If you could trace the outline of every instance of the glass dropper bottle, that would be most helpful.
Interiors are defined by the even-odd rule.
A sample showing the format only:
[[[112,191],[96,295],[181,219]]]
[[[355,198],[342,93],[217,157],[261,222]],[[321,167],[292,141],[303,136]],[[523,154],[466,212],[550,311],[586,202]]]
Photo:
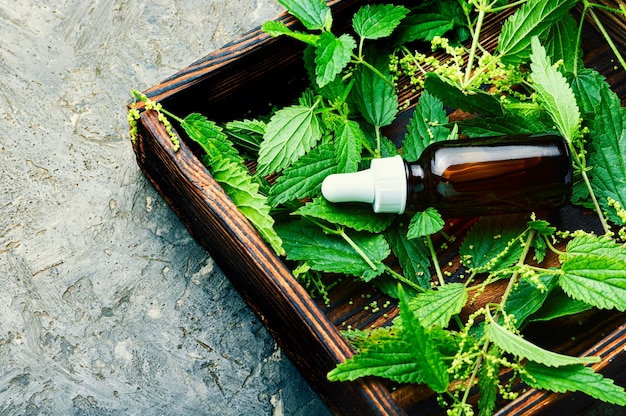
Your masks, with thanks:
[[[572,166],[568,146],[562,138],[556,135],[533,135],[529,136],[497,137],[453,140],[434,143],[427,147],[416,162],[406,162],[399,156],[372,160],[370,168],[359,172],[328,175],[322,185],[322,194],[329,202],[364,202],[372,204],[375,213],[402,213],[406,210],[416,212],[431,207],[435,208],[443,215],[450,218],[542,210],[558,207],[569,201],[572,185]]]

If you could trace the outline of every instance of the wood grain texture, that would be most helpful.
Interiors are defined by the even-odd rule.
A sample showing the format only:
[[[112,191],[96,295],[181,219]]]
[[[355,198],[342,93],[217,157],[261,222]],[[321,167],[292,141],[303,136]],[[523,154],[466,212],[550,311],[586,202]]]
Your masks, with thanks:
[[[370,285],[346,280],[335,286],[331,293],[331,305],[327,306],[307,294],[280,259],[272,252],[212,178],[199,160],[196,146],[183,139],[180,151],[174,152],[167,134],[152,112],[143,112],[140,121],[140,137],[134,146],[139,166],[196,239],[210,252],[244,298],[304,376],[337,414],[360,415],[442,414],[433,393],[423,386],[395,386],[369,378],[352,383],[331,383],[326,380],[327,371],[354,353],[339,331],[348,327],[363,328],[388,324],[398,312],[394,302]],[[287,103],[299,95],[304,73],[301,63],[302,46],[287,37],[271,38],[256,29],[242,38],[207,56],[147,91],[147,95],[178,115],[199,112],[218,122],[261,114],[268,109],[266,96],[276,105]],[[622,314],[598,312],[580,318],[583,325],[560,321],[557,327],[541,326],[530,328],[530,336],[561,352],[579,354],[586,350],[596,351],[605,357],[598,370],[611,371],[622,358],[621,352],[626,344],[623,324],[626,319]],[[588,48],[587,64],[601,71],[622,98],[626,97],[626,78],[623,71],[614,71],[607,48],[596,48],[597,36],[590,34],[585,41],[594,48]],[[551,406],[552,410],[561,408],[564,396],[531,391],[505,408],[512,412],[536,411],[536,406]],[[553,218],[563,228],[584,226],[589,229],[597,228],[590,215],[567,206]],[[346,0],[332,2],[336,23],[347,22],[361,1]],[[458,263],[457,251],[460,238],[439,256],[444,269],[452,270]],[[501,21],[505,14],[485,24],[486,47],[494,48]],[[471,226],[471,220],[461,220],[449,226],[448,233],[460,236]],[[495,287],[484,293],[483,303],[502,296],[502,288]],[[389,306],[375,313],[366,309],[367,304],[374,301]],[[283,15],[282,20],[291,25],[296,25],[292,18]],[[410,108],[399,119],[410,118]],[[401,138],[404,131],[400,128],[394,134]],[[399,98],[415,100],[415,96],[406,95]],[[620,327],[609,338],[604,335]]]

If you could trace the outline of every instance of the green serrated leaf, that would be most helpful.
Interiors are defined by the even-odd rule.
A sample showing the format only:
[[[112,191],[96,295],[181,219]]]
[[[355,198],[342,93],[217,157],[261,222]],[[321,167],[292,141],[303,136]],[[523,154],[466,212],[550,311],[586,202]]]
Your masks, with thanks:
[[[383,377],[399,383],[421,383],[423,380],[420,373],[420,366],[413,355],[409,344],[399,340],[395,340],[390,343],[382,343],[378,345],[373,345],[368,349],[359,351],[359,353],[340,364],[334,369],[329,372],[327,376],[330,381],[352,381],[362,377],[373,376]]]
[[[532,41],[531,68],[531,76],[534,88],[540,101],[546,109],[561,134],[568,142],[572,142],[578,138],[580,129],[580,114],[574,94],[566,79],[552,64],[544,49],[539,42],[538,38],[534,37]]]
[[[223,132],[221,127],[217,126],[214,122],[209,120],[203,115],[196,113],[191,113],[181,122],[181,126],[190,138],[200,145],[201,147],[209,157],[209,160],[226,158],[236,162],[243,162],[242,158]]]
[[[424,88],[428,92],[438,98],[446,104],[455,108],[459,108],[473,114],[482,114],[492,116],[501,116],[503,113],[502,106],[498,98],[484,91],[477,89],[464,91],[459,84],[447,78],[442,77],[432,72],[426,73]]]
[[[270,208],[265,197],[258,192],[259,186],[254,180],[244,165],[227,159],[219,158],[221,159],[214,159],[211,170],[214,178],[222,187],[245,217],[252,223],[259,233],[272,247],[280,256],[285,254],[281,240],[274,228],[274,219],[269,215]]]
[[[192,113],[182,121],[181,125],[191,139],[197,142],[207,154],[205,159],[214,178],[233,201],[235,205],[279,255],[283,255],[282,241],[273,228],[275,220],[269,215],[270,209],[266,197],[259,193],[259,185],[250,174],[247,168],[242,164],[243,160],[237,151],[220,128],[200,114]]]
[[[410,162],[416,161],[426,147],[430,144],[441,141],[446,140],[451,130],[444,125],[448,123],[448,117],[443,107],[443,102],[425,90],[421,95],[419,101],[407,126],[407,132],[402,145],[403,158]]]
[[[541,348],[518,335],[508,330],[491,319],[485,326],[485,334],[489,340],[503,350],[518,357],[522,358],[551,367],[560,367],[575,364],[582,364],[598,362],[600,357],[591,356],[587,357],[576,357],[563,355]]]
[[[277,37],[283,35],[285,35],[293,38],[310,45],[315,45],[319,39],[319,35],[312,34],[298,31],[294,31],[290,29],[287,25],[280,21],[275,21],[266,21],[262,26],[262,30],[268,34],[273,37]]]
[[[436,209],[430,207],[423,211],[415,213],[410,222],[407,237],[410,239],[414,239],[437,233],[443,229],[445,222]]]
[[[353,26],[356,33],[361,37],[365,39],[377,39],[390,36],[394,29],[399,25],[401,21],[407,14],[409,10],[402,6],[396,6],[389,4],[379,4],[375,5],[365,5],[359,9],[353,18]]]
[[[276,230],[282,239],[288,260],[306,261],[315,270],[332,273],[340,273],[350,275],[359,276],[368,281],[384,272],[385,268],[383,261],[390,253],[389,247],[382,235],[374,235],[367,233],[354,233],[349,236],[355,244],[373,264],[375,268],[364,259],[351,244],[339,235],[335,234],[328,234],[318,227],[305,220],[282,224],[276,224]]]
[[[600,236],[589,234],[583,234],[575,237],[567,243],[567,253],[571,255],[582,255],[591,254],[614,258],[626,262],[626,246],[619,244],[612,238],[605,236]]]
[[[287,167],[311,149],[321,138],[322,134],[319,120],[314,111],[316,106],[293,105],[277,111],[271,118],[267,125],[263,141],[259,150],[258,165],[258,174],[263,175],[280,171]]]
[[[321,88],[335,79],[343,70],[351,60],[352,52],[356,47],[356,41],[348,34],[344,34],[337,38],[331,32],[323,32],[320,37],[316,45],[316,56],[315,60],[316,68],[316,79],[317,85]]]
[[[563,273],[559,280],[559,284],[568,295],[596,307],[606,309],[616,309],[620,311],[626,310],[626,261],[620,259],[591,254],[571,256],[563,262],[561,269]]]
[[[539,277],[540,282],[544,285],[544,288],[539,288],[534,284],[525,279],[521,279],[512,291],[507,300],[504,308],[507,314],[511,314],[515,317],[516,327],[520,327],[524,323],[527,318],[538,310],[545,304],[548,297],[557,284],[558,278],[553,275],[544,275]]]
[[[367,231],[373,233],[379,233],[383,231],[393,222],[394,216],[387,214],[377,214],[372,212],[371,207],[360,204],[332,204],[322,197],[315,199],[296,210],[294,214],[299,215],[303,215],[328,221],[334,224],[345,226],[353,229],[357,231]]]
[[[591,121],[595,118],[595,113],[602,99],[601,90],[607,87],[605,77],[595,70],[588,68],[583,68],[574,75],[570,73],[568,80],[576,97],[577,103],[582,114],[585,119]]]
[[[309,30],[317,30],[328,29],[332,18],[331,11],[324,0],[277,0],[283,6],[293,15]]]
[[[510,136],[524,134],[544,133],[549,130],[541,120],[540,113],[535,111],[526,113],[517,111],[515,112],[507,112],[501,116],[495,117],[476,117],[464,120],[458,123],[463,134],[469,137],[479,137]]]
[[[549,222],[545,220],[532,220],[528,222],[528,227],[536,231],[538,235],[549,236],[553,235],[556,231],[556,227],[551,226]]]
[[[333,150],[333,144],[329,144],[321,145],[316,147],[296,161],[293,165],[286,169],[276,182],[270,189],[268,202],[274,207],[282,203],[319,195],[321,190],[321,184],[326,177],[331,174],[337,173],[335,158],[335,154]]]
[[[458,250],[462,263],[467,267],[476,272],[494,271],[503,269],[511,266],[518,260],[523,250],[522,245],[517,242],[526,227],[524,217],[500,215],[480,218],[467,234]]]
[[[344,119],[339,125],[335,133],[335,148],[337,163],[337,171],[343,173],[357,172],[361,161],[361,153],[363,148],[363,144],[365,140],[365,136],[358,123],[354,121]]]
[[[424,289],[430,289],[431,285],[431,277],[429,269],[431,262],[429,249],[421,239],[417,239],[411,240],[407,238],[408,227],[400,225],[397,227],[392,227],[388,228],[385,234],[388,241],[394,254],[397,258],[404,273],[404,277],[417,284]]]
[[[600,374],[595,372],[592,368],[581,365],[574,365],[556,368],[552,368],[532,362],[528,362],[524,367],[526,371],[521,373],[523,381],[534,388],[548,390],[559,393],[579,391],[604,402],[622,406],[626,406],[626,393],[623,387],[615,385],[613,380],[604,377]]]
[[[581,57],[583,56],[582,50],[578,44],[578,24],[571,14],[566,14],[548,28],[545,45],[547,54],[556,62],[561,60],[563,72],[574,73],[578,68],[584,67]],[[578,46],[578,51],[575,50]]]
[[[601,206],[607,214],[609,220],[616,224],[623,224],[623,220],[613,206],[609,203],[609,199],[617,201],[622,209],[626,209],[626,108],[622,107],[618,96],[612,91],[607,83],[603,82],[600,91],[601,100],[596,111],[596,116],[593,122],[590,137],[593,150],[589,156],[588,162],[593,168],[589,174],[593,191],[598,199]]]
[[[534,322],[549,321],[558,318],[572,315],[590,310],[592,306],[580,300],[573,299],[566,294],[560,287],[556,287],[550,293],[543,304],[543,306],[529,317],[529,322]]]
[[[408,297],[401,286],[398,287],[399,299],[400,316],[402,320],[402,331],[404,335],[404,340],[410,345],[413,356],[420,365],[420,371],[424,382],[432,389],[436,392],[441,393],[446,392],[449,382],[449,376],[447,370],[447,365],[443,357],[432,341],[429,337],[429,332],[422,324],[419,319],[414,313],[410,306]]]
[[[365,65],[359,65],[355,71],[354,76],[354,85],[351,91],[351,95],[359,112],[367,122],[374,126],[381,127],[386,126],[392,123],[398,111],[398,98],[394,87]],[[389,64],[388,57],[384,53],[373,57],[371,64],[388,79],[391,79],[389,72]]]
[[[445,328],[453,316],[461,312],[468,299],[468,294],[467,289],[462,283],[450,283],[438,287],[436,290],[428,290],[413,297],[409,301],[409,305],[423,326],[428,328],[434,325]]]
[[[496,406],[499,387],[499,378],[492,375],[499,374],[500,364],[497,360],[487,360],[489,359],[483,361],[483,363],[480,367],[478,375],[478,386],[480,394],[479,404],[478,402],[479,412],[478,416],[486,416],[494,414],[494,411]],[[490,356],[500,356],[500,351],[498,347],[494,345],[491,345],[489,353]]]
[[[575,0],[540,0],[526,2],[512,15],[506,20],[502,27],[498,41],[498,50],[502,55],[502,61],[511,64],[518,64],[525,61],[529,55],[531,43],[531,39],[536,36],[543,36],[552,24],[562,18],[578,2]]]
[[[405,20],[398,30],[397,43],[400,44],[419,40],[426,41],[432,41],[435,36],[442,36],[454,28],[456,15],[450,14],[446,9],[439,11],[418,13],[407,16]],[[439,4],[440,2],[435,3]]]
[[[259,147],[265,133],[266,123],[255,119],[251,120],[245,119],[243,120],[237,120],[226,123],[225,127],[225,131],[236,145],[254,153],[258,153]]]

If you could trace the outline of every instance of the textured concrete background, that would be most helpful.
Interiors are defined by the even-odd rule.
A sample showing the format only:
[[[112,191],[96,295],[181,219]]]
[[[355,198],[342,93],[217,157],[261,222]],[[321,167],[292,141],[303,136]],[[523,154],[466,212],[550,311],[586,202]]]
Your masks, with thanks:
[[[1,0],[0,5],[0,414],[105,415],[113,414],[256,415],[323,415],[329,413],[250,311],[209,256],[193,240],[137,168],[129,141],[124,107],[132,88],[145,89],[280,12],[280,7],[272,0],[158,0],[147,2],[120,0]]]

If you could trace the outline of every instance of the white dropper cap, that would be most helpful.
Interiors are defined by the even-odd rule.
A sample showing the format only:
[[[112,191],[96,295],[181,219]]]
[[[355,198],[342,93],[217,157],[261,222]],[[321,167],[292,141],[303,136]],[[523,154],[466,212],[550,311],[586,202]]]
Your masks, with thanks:
[[[362,171],[353,173],[333,174],[325,178],[322,184],[322,194],[329,202],[361,202],[372,203],[374,212],[379,213],[403,213],[406,207],[407,193],[407,181],[404,162],[400,156],[373,159],[370,168]]]

